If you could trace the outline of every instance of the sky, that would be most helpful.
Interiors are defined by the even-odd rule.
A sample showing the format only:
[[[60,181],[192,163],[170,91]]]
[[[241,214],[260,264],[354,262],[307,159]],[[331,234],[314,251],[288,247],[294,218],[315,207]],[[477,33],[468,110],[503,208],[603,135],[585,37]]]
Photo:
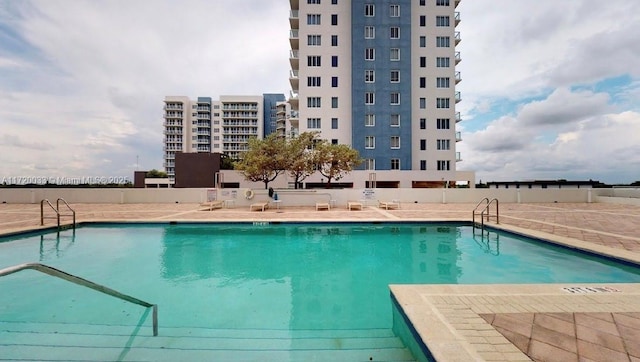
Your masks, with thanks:
[[[163,98],[168,95],[209,96],[216,99],[221,95],[289,94],[289,0],[0,0],[0,181],[60,178],[132,179],[134,170],[163,169]],[[462,82],[457,85],[463,100],[455,106],[464,120],[456,125],[463,140],[455,145],[463,158],[455,167],[476,172],[476,182],[546,179],[595,180],[607,183],[629,183],[640,179],[640,41],[640,1],[616,0],[464,0],[459,4],[461,41],[457,47],[462,59],[455,69],[461,72]]]

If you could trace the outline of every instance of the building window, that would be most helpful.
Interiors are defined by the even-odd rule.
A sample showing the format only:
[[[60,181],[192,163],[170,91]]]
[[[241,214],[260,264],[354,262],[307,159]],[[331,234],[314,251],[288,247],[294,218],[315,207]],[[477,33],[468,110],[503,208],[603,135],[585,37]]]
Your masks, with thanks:
[[[436,60],[436,67],[443,67],[447,68],[450,67],[450,58],[448,57],[437,57]]]
[[[450,129],[450,119],[448,118],[441,118],[437,119],[437,129]]]
[[[400,115],[398,114],[391,114],[390,119],[390,126],[393,127],[400,127]]]
[[[308,97],[307,100],[307,107],[310,108],[320,108],[321,106],[321,97]]]
[[[426,118],[420,118],[419,122],[420,128],[421,129],[423,130],[426,129]]]
[[[338,139],[332,139],[331,142],[331,144],[336,145],[338,144]]]
[[[365,117],[365,127],[374,127],[375,125],[375,114],[366,114]]]
[[[308,35],[308,45],[311,46],[320,46],[321,44],[321,35]]]
[[[375,81],[375,71],[373,70],[365,70],[365,83],[374,83]]]
[[[374,105],[375,103],[375,93],[371,92],[366,92],[365,95],[365,105]]]
[[[426,17],[425,15],[421,15],[419,19],[420,25],[421,27],[425,27],[426,25]]]
[[[306,64],[310,67],[320,67],[321,65],[321,56],[308,56],[308,64]]]
[[[424,77],[420,77],[419,80],[419,84],[420,88],[426,88],[426,78]]]
[[[367,39],[375,39],[375,27],[373,26],[365,26],[365,31],[364,38]]]
[[[450,150],[450,140],[448,139],[438,139],[437,142],[437,147],[436,145],[437,150]]]
[[[321,119],[319,118],[308,118],[307,121],[307,128],[310,129],[320,129],[321,127]]]
[[[426,57],[422,56],[420,58],[420,67],[425,68],[426,66]]]
[[[436,26],[439,27],[446,27],[450,26],[450,17],[448,16],[436,16]]]
[[[338,108],[338,97],[333,97],[332,96],[331,101],[332,108]]]
[[[334,77],[336,76],[332,77],[332,87],[338,87],[338,77]]]
[[[390,82],[392,83],[396,83],[400,82],[400,71],[398,70],[391,70],[390,75]]]
[[[444,109],[448,109],[450,105],[450,99],[448,98],[437,98],[436,101],[436,108]]]
[[[420,160],[420,170],[426,170],[427,168],[426,160]]]
[[[391,170],[399,170],[400,168],[400,161],[401,160],[393,158],[395,159],[391,159]]]
[[[332,67],[338,67],[338,56],[332,56]]]
[[[419,41],[420,48],[421,47],[426,47],[426,36],[420,36]]]
[[[450,37],[446,36],[437,36],[436,39],[436,47],[450,47]]]
[[[400,37],[400,28],[398,27],[391,27],[390,30],[390,38],[393,39],[399,39]]]
[[[440,171],[446,171],[450,170],[450,161],[448,160],[438,160],[437,163],[437,170]]]
[[[331,17],[331,25],[335,26],[338,25],[338,15],[336,14],[332,14]]]
[[[398,48],[391,48],[390,51],[390,60],[393,61],[399,61],[400,59],[400,49]]]
[[[373,136],[366,136],[365,139],[365,149],[375,149],[375,137]]]
[[[331,46],[338,46],[338,35],[332,35],[331,38]]]
[[[390,104],[393,105],[399,105],[400,103],[400,93],[398,92],[392,92],[390,95]]]
[[[391,149],[399,149],[400,147],[400,137],[398,136],[391,136],[390,141],[390,145]]]
[[[364,12],[366,17],[371,17],[375,16],[375,5],[373,4],[365,4],[365,7]]]
[[[426,139],[420,139],[420,150],[424,151],[425,149],[426,151]]]
[[[450,1],[448,0],[436,0],[436,6],[448,6],[450,5]]]
[[[317,76],[313,76],[315,77],[307,77],[307,86],[310,87],[320,87],[321,85],[321,77]]]
[[[366,48],[365,51],[365,60],[371,61],[375,60],[375,49],[373,48]]]
[[[321,25],[321,15],[319,14],[308,14],[307,17],[307,24],[310,25]]]
[[[426,4],[426,0],[419,0],[419,5],[421,6],[425,6]]]
[[[338,129],[338,118],[332,118],[331,121],[331,128],[334,129]]]
[[[450,78],[446,77],[437,77],[436,80],[436,87],[439,88],[449,88],[450,84]]]
[[[332,0],[331,4],[333,5],[337,5],[338,4],[338,0]]]
[[[426,98],[419,98],[419,105],[420,109],[426,109]]]
[[[395,5],[390,5],[390,16],[393,17],[400,17],[400,5],[397,5],[393,4]]]
[[[321,0],[307,0],[307,4],[319,4],[317,5],[321,4]]]
[[[365,163],[364,161],[365,166],[365,170],[375,170],[375,159],[365,159]]]

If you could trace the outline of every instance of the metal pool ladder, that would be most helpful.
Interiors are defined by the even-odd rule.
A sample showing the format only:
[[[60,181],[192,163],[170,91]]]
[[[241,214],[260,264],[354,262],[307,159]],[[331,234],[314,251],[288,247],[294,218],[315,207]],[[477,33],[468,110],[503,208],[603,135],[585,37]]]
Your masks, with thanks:
[[[62,198],[58,198],[56,201],[56,207],[54,207],[48,199],[41,200],[40,207],[40,212],[41,210],[40,216],[41,226],[44,226],[44,218],[56,218],[58,230],[61,228],[60,219],[61,216],[72,216],[73,219],[72,226],[75,230],[76,222],[76,214],[74,209],[70,207],[70,205]],[[56,213],[56,217],[44,217],[44,205],[45,203],[49,205],[52,210]],[[65,215],[61,214],[60,209],[60,201],[62,201],[68,210],[71,211],[71,214],[67,214]]]
[[[152,304],[114,290],[107,287],[57,269],[40,263],[25,263],[6,268],[0,270],[0,277],[12,274],[24,270],[29,269],[34,270],[86,287],[120,299],[132,303],[148,308],[152,308],[153,336],[158,336],[157,308],[157,304]]]
[[[473,211],[472,218],[473,225],[474,231],[477,226],[481,229],[481,232],[484,232],[485,226],[484,227],[485,218],[486,216],[486,222],[490,221],[490,217],[495,216],[496,222],[499,225],[499,202],[497,198],[490,199],[485,197],[477,204]],[[491,205],[495,203],[495,215],[491,215]],[[480,215],[480,225],[477,224],[475,219],[476,215]]]

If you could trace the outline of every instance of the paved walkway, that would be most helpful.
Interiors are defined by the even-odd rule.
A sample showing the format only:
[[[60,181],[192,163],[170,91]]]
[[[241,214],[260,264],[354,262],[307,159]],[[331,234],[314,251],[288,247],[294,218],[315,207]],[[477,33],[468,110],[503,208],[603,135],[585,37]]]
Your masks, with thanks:
[[[446,285],[392,286],[393,293],[432,352],[442,361],[497,360],[617,360],[640,361],[640,299],[640,284],[612,284],[608,285],[504,285],[494,286]],[[501,204],[500,209],[500,226],[492,219],[492,225],[574,247],[593,251],[640,263],[640,206],[595,203],[585,204],[535,204]],[[329,210],[316,211],[314,207],[286,207],[250,212],[246,206],[205,211],[199,204],[73,204],[78,221],[337,221],[452,220],[471,221],[474,204],[403,204],[399,210],[386,210],[367,206],[361,211],[350,211],[343,207],[336,207]],[[0,235],[40,228],[40,204],[0,204]],[[45,209],[45,228],[56,225],[53,211]],[[69,224],[71,217],[64,215],[61,222]]]

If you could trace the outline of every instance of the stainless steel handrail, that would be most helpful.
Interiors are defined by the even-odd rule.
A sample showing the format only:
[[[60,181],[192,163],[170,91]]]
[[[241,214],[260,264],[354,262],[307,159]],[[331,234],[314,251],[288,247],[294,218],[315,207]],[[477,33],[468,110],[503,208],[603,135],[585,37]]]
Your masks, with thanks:
[[[40,204],[41,226],[43,226],[45,217],[44,216],[44,203],[46,202],[56,214],[56,216],[58,223],[58,228],[59,226],[59,211],[50,203],[48,199],[43,199]],[[50,218],[54,218],[52,217],[47,217]]]
[[[475,228],[476,223],[475,222],[475,217],[477,209],[478,209],[485,201],[488,206],[489,202],[489,199],[486,197],[485,197],[476,205],[472,212],[472,221]]]
[[[61,200],[72,213],[73,221],[73,226],[75,229],[76,223],[76,214],[74,209],[72,209],[65,199],[61,198],[58,198],[56,201],[56,206],[58,213],[58,227],[60,227],[60,216],[59,204]]]
[[[86,287],[123,300],[148,308],[152,308],[153,336],[158,336],[157,308],[157,304],[152,304],[122,293],[104,286],[46,265],[38,263],[25,263],[6,268],[0,270],[0,277],[12,274],[27,269],[34,270]]]
[[[499,224],[499,202],[497,198],[494,198],[490,200],[486,196],[477,204],[473,211],[472,220],[474,230],[476,226],[475,218],[476,214],[478,214],[477,210],[483,203],[487,203],[479,214],[480,216],[481,230],[484,231],[485,214],[486,216],[486,220],[489,221],[491,216],[490,211],[490,206],[495,202],[496,207],[496,211],[495,215],[496,219],[496,223]]]

